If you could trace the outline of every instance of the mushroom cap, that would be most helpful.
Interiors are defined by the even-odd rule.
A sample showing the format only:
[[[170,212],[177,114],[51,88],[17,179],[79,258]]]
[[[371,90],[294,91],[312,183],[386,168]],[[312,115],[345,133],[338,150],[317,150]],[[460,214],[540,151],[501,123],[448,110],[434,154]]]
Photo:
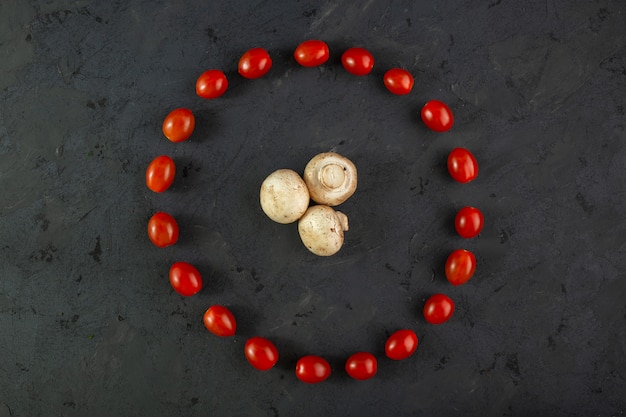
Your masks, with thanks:
[[[357,171],[355,166],[350,160],[343,156],[334,152],[319,153],[309,161],[305,168],[303,178],[309,190],[311,199],[317,203],[330,206],[335,206],[341,204],[351,196],[355,192],[357,185]]]
[[[288,169],[280,169],[271,173],[263,182],[260,189],[260,200],[261,208],[268,217],[274,221],[283,224],[287,224],[295,222],[304,214],[308,207],[310,200],[308,188],[299,174],[292,170]]]
[[[308,208],[304,215],[300,219],[298,223],[298,230],[303,244],[313,253],[319,256],[330,256],[338,252],[341,248],[344,242],[344,230],[348,230],[348,226],[347,217],[342,213],[326,205],[315,205]]]

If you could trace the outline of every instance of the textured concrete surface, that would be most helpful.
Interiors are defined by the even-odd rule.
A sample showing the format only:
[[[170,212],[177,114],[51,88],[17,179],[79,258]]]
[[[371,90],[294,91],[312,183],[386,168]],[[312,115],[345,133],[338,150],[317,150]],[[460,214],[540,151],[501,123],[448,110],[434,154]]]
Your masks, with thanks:
[[[622,416],[626,411],[626,219],[626,116],[626,3],[619,1],[335,1],[32,1],[2,0],[0,14],[0,416],[368,416]],[[361,175],[357,193],[341,207],[352,223],[343,250],[332,258],[317,258],[302,247],[294,225],[273,224],[260,210],[257,191],[265,175],[278,168],[301,170],[312,155],[332,149],[353,159]],[[170,263],[180,260],[196,263],[206,282],[201,294],[185,300],[171,290],[167,276]],[[189,106],[197,116],[197,129],[189,142],[172,145],[160,134],[161,121],[172,108]],[[181,239],[173,248],[157,249],[146,238],[146,221],[157,210],[168,211],[180,221]],[[467,285],[451,288],[442,270],[448,253],[461,246],[477,253],[478,272]],[[173,156],[179,171],[172,189],[159,196],[146,189],[143,176],[148,162],[159,153]],[[479,179],[465,186],[452,182],[445,169],[446,154],[457,145],[472,149],[480,164]],[[282,356],[274,369],[260,373],[248,365],[242,351],[246,339],[257,334],[275,341]],[[455,112],[456,124],[448,134],[429,133],[416,114],[428,99],[445,100]],[[239,321],[237,336],[217,339],[202,328],[201,314],[214,303],[230,306]],[[268,76],[251,82],[236,75],[237,60],[246,49],[259,46],[269,49],[275,63]],[[317,387],[300,383],[292,372],[298,356],[317,353],[332,362],[333,375]],[[415,355],[399,364],[383,358],[384,343],[390,332],[407,327],[415,330],[421,342]],[[290,56],[299,41],[320,37],[331,45],[331,61],[320,68],[301,69]],[[451,222],[457,209],[474,204],[485,212],[486,226],[480,237],[466,242],[456,236]],[[231,87],[221,99],[207,102],[194,95],[195,77],[210,67],[227,71]],[[440,326],[426,325],[420,313],[425,298],[440,291],[456,300],[457,310],[450,322]],[[342,371],[345,358],[363,349],[379,356],[379,373],[371,381],[354,382]],[[351,46],[367,47],[377,60],[372,74],[361,79],[347,74],[338,62],[342,51]],[[410,96],[394,97],[385,90],[380,79],[386,68],[401,66],[415,74],[416,84]]]

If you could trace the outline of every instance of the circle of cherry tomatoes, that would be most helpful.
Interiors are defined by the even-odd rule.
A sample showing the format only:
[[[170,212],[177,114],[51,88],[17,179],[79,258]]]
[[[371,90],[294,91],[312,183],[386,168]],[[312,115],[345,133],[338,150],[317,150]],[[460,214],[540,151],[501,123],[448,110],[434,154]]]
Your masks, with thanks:
[[[171,157],[165,155],[161,155],[152,160],[148,166],[146,172],[146,184],[149,189],[155,192],[160,193],[166,191],[172,184],[175,178],[176,171],[176,167],[175,163]]]
[[[392,68],[385,73],[383,77],[383,81],[386,88],[392,93],[396,95],[405,95],[410,93],[413,87],[414,83],[414,79],[412,75],[406,70],[398,68]]]
[[[152,216],[148,222],[148,234],[149,238],[155,246],[162,248],[173,245],[177,242],[179,235],[179,227],[174,217],[167,213],[163,212],[157,212]]]
[[[454,311],[454,302],[446,294],[435,294],[428,298],[424,306],[423,313],[425,319],[428,323],[437,325],[448,321],[451,317]]]
[[[472,238],[478,236],[482,230],[484,223],[484,217],[481,211],[474,207],[467,206],[460,209],[455,216],[455,229],[460,236],[464,238]]]
[[[246,341],[244,352],[249,363],[255,368],[261,370],[271,369],[277,362],[279,357],[277,348],[270,340],[260,337],[252,337]],[[170,282],[174,290],[182,296],[194,296],[202,287],[202,277],[194,266],[185,262],[176,262],[170,269]],[[162,131],[171,142],[181,142],[188,139],[193,132],[196,123],[193,114],[189,109],[179,108],[168,114],[163,123]],[[166,156],[159,156],[152,161],[146,171],[146,186],[154,192],[163,192],[172,185],[176,171],[174,161]],[[461,285],[471,278],[476,269],[476,259],[470,251],[456,250],[448,257],[445,268],[446,278],[454,285]],[[149,220],[148,231],[150,240],[158,247],[165,247],[176,243],[179,231],[175,219],[167,213],[158,212]],[[272,68],[272,59],[264,48],[253,48],[243,54],[238,63],[238,72],[243,78],[252,79],[263,77]],[[236,331],[236,320],[231,311],[224,306],[213,305],[204,312],[203,321],[206,329],[217,336],[224,337],[233,336]],[[467,149],[455,148],[448,157],[448,169],[452,178],[463,183],[471,181],[476,178],[479,169],[475,158]],[[401,329],[390,335],[385,343],[385,355],[391,360],[403,360],[414,354],[418,345],[417,335],[410,329]],[[454,122],[453,112],[444,102],[432,100],[424,105],[421,111],[422,120],[429,129],[438,132],[444,132],[450,130]],[[299,380],[310,384],[322,382],[331,374],[331,365],[321,356],[309,355],[300,358],[296,365],[296,375]],[[328,45],[320,40],[307,40],[296,47],[293,56],[297,63],[304,67],[322,66],[330,57]],[[228,88],[228,80],[221,70],[208,70],[201,74],[196,81],[196,92],[199,97],[213,99],[222,96]],[[376,356],[368,352],[357,352],[346,359],[345,370],[348,375],[357,380],[365,380],[374,376],[378,370]],[[341,57],[342,66],[351,74],[361,76],[369,74],[374,67],[374,58],[368,50],[355,47],[345,50]],[[440,324],[449,320],[454,311],[454,303],[446,294],[435,294],[424,303],[423,312],[425,320],[432,324]],[[472,207],[463,207],[455,218],[455,227],[460,236],[468,238],[477,236],[483,228],[484,219],[480,211]],[[400,68],[392,68],[383,75],[383,84],[394,95],[405,95],[410,93],[414,85],[414,78],[408,71]]]
[[[444,103],[438,100],[431,100],[424,105],[421,111],[421,117],[426,126],[432,130],[438,132],[445,132],[451,129],[454,122],[453,114],[450,108]]]
[[[327,61],[328,61],[330,55],[328,45],[324,42],[320,40],[307,40],[298,45],[294,52],[294,58],[299,64],[305,67],[313,67],[321,65]]]
[[[345,370],[348,375],[354,379],[359,380],[366,380],[371,378],[377,373],[377,360],[375,356],[368,352],[357,352],[348,358],[345,365]]]
[[[241,57],[238,64],[238,71],[241,76],[248,79],[255,79],[263,76],[272,68],[272,60],[268,52],[262,48],[252,48],[244,53]]]
[[[476,259],[474,254],[467,250],[461,249],[457,249],[448,256],[445,267],[445,274],[447,279],[451,284],[456,286],[461,285],[468,281],[473,275],[476,269]]]
[[[213,69],[214,70],[207,70],[199,76],[196,82],[196,92],[198,96],[207,99],[214,99],[223,95],[226,91],[228,87],[228,81],[226,76],[222,71]]]
[[[447,164],[448,170],[452,178],[458,182],[463,183],[467,183],[474,180],[478,174],[478,164],[476,159],[470,151],[464,148],[455,148],[450,153],[448,157]]]
[[[203,322],[207,330],[208,330],[216,336],[225,337],[233,336],[236,331],[236,321],[232,312],[226,307],[219,305],[213,305],[207,309],[203,316]]]
[[[275,345],[267,339],[260,337],[252,337],[246,341],[245,347],[244,349],[245,355],[248,361],[255,369],[263,371],[271,369],[276,363],[279,357],[278,351]]]
[[[186,262],[176,262],[171,266],[169,274],[170,283],[173,289],[179,294],[186,297],[191,296],[199,292],[202,287],[202,279],[198,270],[192,265]]]
[[[331,373],[331,366],[324,358],[314,355],[307,355],[299,359],[296,364],[296,371],[295,369],[296,376],[300,381],[311,384],[319,383],[327,379]]]
[[[195,118],[191,110],[184,108],[178,108],[169,113],[164,120],[162,127],[162,130],[165,136],[172,142],[181,142],[187,140],[191,135],[195,126]]]
[[[353,75],[360,76],[364,76],[370,73],[374,65],[374,59],[371,53],[367,50],[363,48],[354,47],[348,49],[343,53],[341,58],[342,64],[346,71]]]
[[[385,353],[388,358],[394,360],[403,360],[408,358],[416,351],[418,344],[418,338],[414,331],[407,329],[401,329],[389,336],[385,345]]]

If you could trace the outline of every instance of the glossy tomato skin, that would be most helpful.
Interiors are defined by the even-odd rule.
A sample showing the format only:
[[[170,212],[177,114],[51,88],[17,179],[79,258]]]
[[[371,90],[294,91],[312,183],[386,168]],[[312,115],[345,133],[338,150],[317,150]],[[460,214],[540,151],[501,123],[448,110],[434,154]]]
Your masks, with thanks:
[[[454,302],[449,297],[444,294],[434,294],[426,302],[424,306],[423,313],[425,319],[428,323],[437,325],[444,323],[450,319],[454,311]]]
[[[447,162],[448,170],[452,178],[456,181],[462,183],[467,183],[473,181],[478,176],[478,164],[474,155],[468,150],[464,148],[455,148],[449,154]]]
[[[418,344],[418,339],[416,334],[412,330],[406,329],[402,329],[393,333],[388,339],[385,346],[385,353],[388,358],[394,360],[403,360],[408,358],[416,351]]]
[[[453,285],[457,286],[465,283],[472,277],[476,269],[476,260],[475,255],[471,252],[463,249],[459,249],[452,252],[447,259],[445,267],[445,272],[447,280]]]
[[[319,383],[327,379],[331,373],[331,368],[329,363],[321,357],[313,355],[309,355],[300,358],[297,362],[296,367],[296,376],[300,381],[311,384]]]
[[[405,95],[410,93],[413,87],[414,83],[414,79],[412,75],[407,71],[403,69],[397,68],[392,68],[385,73],[383,77],[383,81],[386,88],[392,93],[396,95]]]
[[[374,59],[371,53],[367,50],[363,48],[354,47],[348,49],[343,53],[341,58],[343,67],[351,74],[358,76],[364,76],[370,73],[374,65]]]
[[[262,48],[252,48],[244,53],[240,59],[238,65],[238,71],[241,76],[248,79],[255,79],[263,76],[272,68],[272,60],[268,52]]]
[[[162,130],[165,136],[172,142],[181,142],[187,140],[193,132],[195,125],[195,118],[191,110],[184,108],[178,108],[169,113],[164,120],[162,127]]]
[[[165,155],[161,155],[152,160],[148,166],[146,172],[146,184],[149,189],[155,192],[160,193],[166,191],[172,184],[175,178],[176,170],[175,163],[171,157]]]
[[[294,58],[299,64],[305,67],[313,67],[321,65],[328,61],[330,55],[328,45],[324,42],[320,40],[307,40],[298,45],[294,52]]]
[[[482,213],[478,208],[466,206],[460,209],[455,216],[455,229],[460,236],[464,238],[472,238],[478,236],[482,230],[484,223],[484,217]]]
[[[377,373],[377,361],[375,356],[368,352],[357,352],[348,358],[345,365],[345,369],[348,375],[357,380],[366,380],[371,378]]]
[[[244,352],[248,361],[255,369],[263,371],[271,369],[276,363],[279,357],[278,351],[275,345],[267,339],[260,337],[252,337],[246,341]]]
[[[451,129],[454,122],[454,117],[450,108],[444,103],[438,100],[431,100],[425,104],[421,111],[421,117],[426,126],[430,129],[437,132],[445,132]]]
[[[213,305],[207,309],[203,316],[203,322],[207,330],[208,330],[216,336],[225,337],[233,336],[236,331],[236,321],[234,316],[228,308],[220,305]]]
[[[199,76],[196,82],[196,92],[198,96],[207,99],[214,99],[223,95],[226,91],[228,87],[228,81],[226,76],[221,70],[212,69],[204,72]]]
[[[162,248],[173,245],[177,242],[179,235],[179,227],[174,217],[167,213],[163,212],[156,212],[150,219],[148,223],[148,234],[149,238],[155,246]]]
[[[191,296],[199,292],[202,287],[202,279],[198,270],[191,264],[184,262],[176,262],[171,266],[169,274],[170,282],[174,290],[179,294],[186,297]]]

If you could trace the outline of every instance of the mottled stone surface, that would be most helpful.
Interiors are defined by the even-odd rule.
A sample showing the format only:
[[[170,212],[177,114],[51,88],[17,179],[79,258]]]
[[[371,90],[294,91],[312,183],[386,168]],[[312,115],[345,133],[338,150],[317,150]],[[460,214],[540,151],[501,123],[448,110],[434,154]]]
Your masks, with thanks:
[[[528,416],[623,416],[626,411],[626,116],[626,3],[617,0],[579,1],[337,1],[36,1],[2,0],[0,8],[0,416]],[[314,154],[332,150],[348,156],[359,169],[359,190],[340,208],[351,220],[343,250],[329,258],[314,257],[299,241],[296,226],[272,223],[261,211],[257,193],[264,176],[281,167],[300,171]],[[181,259],[196,264],[206,283],[201,293],[185,300],[170,289],[168,266]],[[180,243],[164,250],[153,247],[145,236],[148,217],[162,209],[179,219]],[[442,272],[447,254],[460,247],[474,251],[478,260],[477,274],[463,287],[451,287]],[[144,187],[145,166],[159,153],[174,157],[179,172],[172,188],[159,196]],[[170,144],[161,133],[162,118],[176,106],[192,108],[197,118],[195,134],[186,143]],[[254,371],[243,355],[245,340],[256,334],[274,340],[282,356],[274,370]],[[454,183],[446,172],[446,156],[453,147],[469,148],[480,162],[479,178],[468,185]],[[319,353],[331,362],[334,372],[325,383],[311,387],[296,380],[293,370],[298,356]],[[429,98],[446,101],[456,114],[455,128],[443,135],[426,130],[417,112]],[[202,314],[211,304],[229,305],[239,322],[236,337],[219,339],[203,329]],[[238,58],[247,48],[266,47],[275,65],[262,80],[244,80],[236,72]],[[386,336],[400,328],[414,328],[421,342],[415,355],[401,363],[384,358]],[[330,44],[331,61],[318,69],[299,68],[291,56],[299,41],[321,38]],[[194,94],[195,77],[210,67],[226,71],[231,87],[221,99],[206,102]],[[448,324],[429,326],[419,313],[426,297],[441,291],[456,300],[456,313]],[[379,356],[379,373],[371,381],[353,382],[342,369],[346,357],[362,349]],[[478,206],[487,220],[480,237],[464,241],[453,232],[454,213],[464,205]],[[377,63],[368,77],[352,77],[339,64],[342,51],[353,45],[369,48]],[[414,91],[398,98],[386,91],[380,78],[387,68],[403,66],[416,76]]]

